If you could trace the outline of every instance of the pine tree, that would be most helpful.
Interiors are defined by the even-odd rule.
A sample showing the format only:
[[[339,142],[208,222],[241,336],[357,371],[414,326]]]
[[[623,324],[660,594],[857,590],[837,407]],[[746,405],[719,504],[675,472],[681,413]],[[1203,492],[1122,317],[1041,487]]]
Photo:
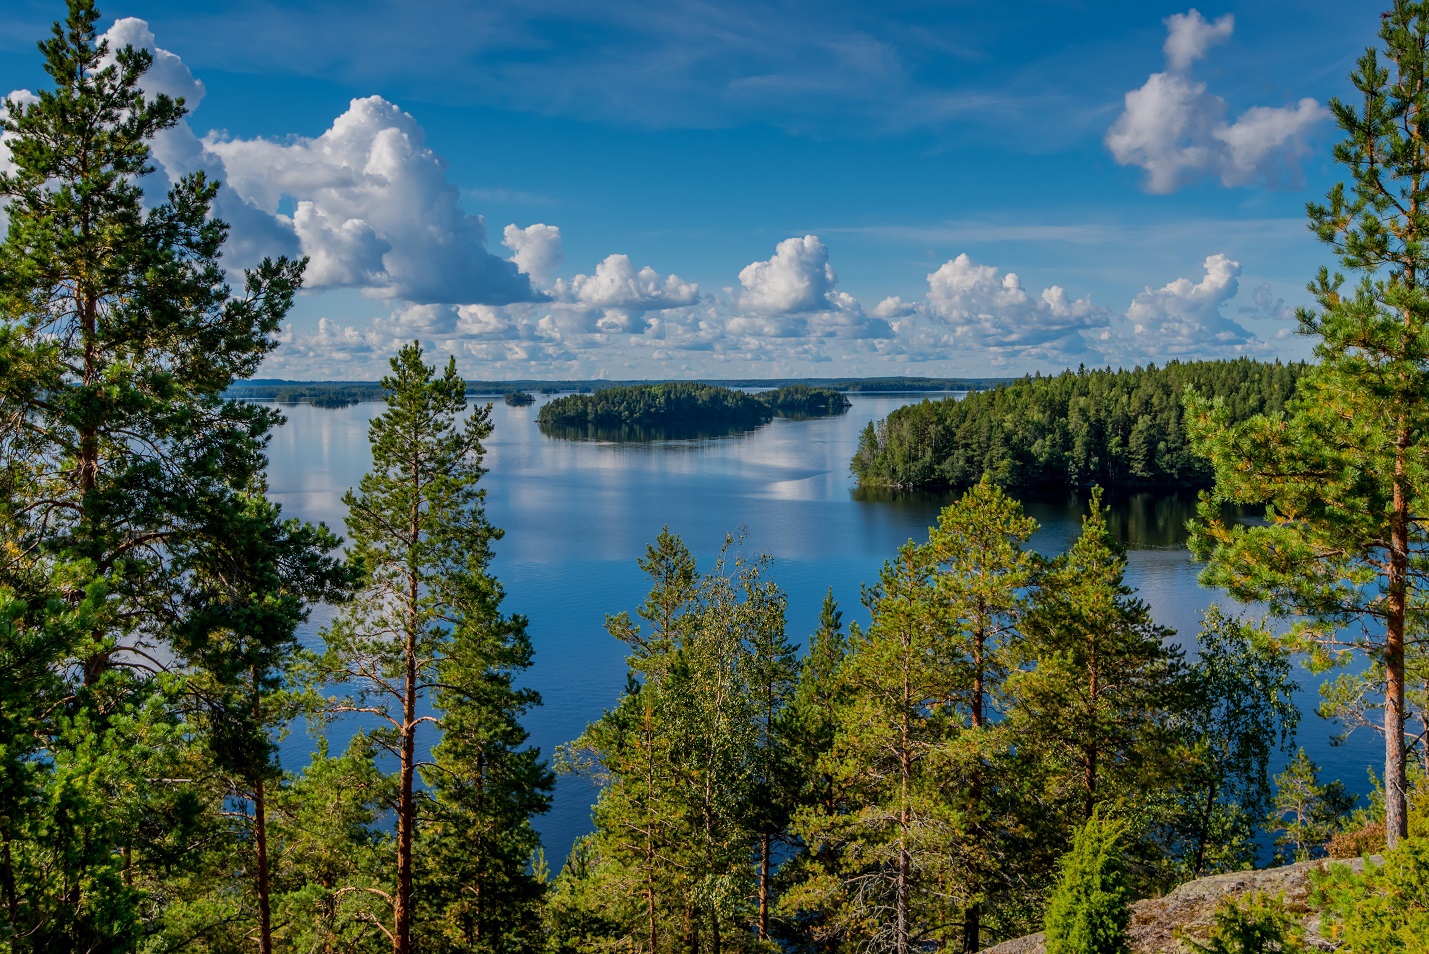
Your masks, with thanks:
[[[1277,859],[1284,863],[1297,862],[1323,855],[1326,844],[1337,831],[1356,800],[1339,780],[1321,784],[1318,767],[1301,749],[1280,774],[1275,777],[1275,793],[1272,810],[1281,833],[1276,839]]]
[[[1125,556],[1109,535],[1099,490],[1095,490],[1079,536],[1068,553],[1053,561],[1041,583],[1027,626],[1029,645],[1036,658],[1035,668],[1017,672],[1013,680],[1015,732],[1022,746],[1042,752],[1061,779],[1053,796],[1085,822],[1103,802],[1145,798],[1146,784],[1156,780],[1170,751],[1176,687],[1183,668],[1180,651],[1167,643],[1172,631],[1154,623],[1148,607],[1124,584]]]
[[[825,767],[838,730],[838,712],[845,701],[838,672],[848,653],[848,640],[842,629],[842,616],[830,588],[821,606],[819,622],[800,665],[793,696],[781,719],[780,735],[786,740],[792,814],[791,825],[795,832],[803,830],[802,814],[833,816],[841,811],[840,790]],[[793,854],[782,863],[779,874],[784,886],[778,909],[790,926],[786,943],[801,942],[822,951],[835,948],[826,936],[829,916],[820,903],[804,905],[804,896],[820,897],[817,881],[828,877],[837,868],[838,850],[830,844],[812,846],[796,834]]]
[[[1002,867],[995,843],[998,834],[987,824],[988,807],[984,802],[995,781],[988,777],[991,750],[1000,746],[997,728],[1005,702],[1005,679],[1023,660],[1021,623],[1040,564],[1037,557],[1022,550],[1038,524],[1024,515],[1020,505],[1000,490],[986,477],[940,514],[938,525],[931,530],[926,550],[935,567],[933,586],[936,610],[954,647],[956,668],[965,674],[965,686],[944,704],[958,709],[958,721],[967,734],[962,747],[970,764],[962,768],[966,785],[950,787],[949,796],[961,789],[961,807],[967,818],[963,857],[973,898],[964,910],[963,950],[971,954],[981,949],[980,939],[983,899],[993,892],[990,882]]]
[[[197,781],[234,767],[215,762],[242,749],[249,779],[268,773],[267,723],[241,684],[264,685],[272,674],[262,670],[287,652],[304,602],[332,592],[331,537],[284,523],[262,500],[263,443],[279,416],[257,404],[225,400],[222,393],[276,345],[275,335],[301,281],[303,262],[264,261],[232,292],[219,262],[228,226],[208,216],[217,185],[199,174],[183,178],[164,195],[142,193],[153,139],[183,117],[182,101],[144,95],[138,84],[152,57],[140,49],[109,50],[96,33],[98,14],[90,0],[71,0],[67,17],[39,47],[55,85],[27,103],[7,102],[1,122],[14,168],[0,177],[9,224],[0,259],[0,590],[36,612],[56,600],[89,606],[84,637],[51,645],[47,667],[66,678],[35,683],[55,691],[36,708],[47,718],[24,775],[35,786],[25,819],[29,844],[12,830],[7,853],[14,912],[23,912],[15,944],[43,949],[134,947],[138,900],[192,874],[197,854],[188,845],[246,838],[221,820],[221,793]],[[143,917],[142,933],[164,930],[164,918]],[[278,589],[245,585],[272,576]],[[183,671],[187,684],[158,672]]]
[[[369,425],[374,467],[346,497],[353,558],[363,573],[359,592],[326,633],[328,647],[323,663],[329,682],[352,686],[356,695],[334,703],[333,712],[363,712],[383,724],[365,735],[375,748],[396,760],[398,773],[389,808],[395,817],[395,862],[392,873],[390,937],[395,954],[411,952],[417,914],[416,883],[429,874],[441,883],[442,872],[418,872],[420,830],[435,820],[435,859],[446,859],[450,838],[472,837],[481,856],[464,862],[461,870],[503,903],[502,914],[514,919],[535,890],[524,879],[531,841],[529,815],[542,808],[549,783],[516,720],[535,696],[512,688],[511,677],[530,661],[523,621],[499,616],[500,587],[486,573],[491,544],[501,533],[485,519],[481,441],[490,434],[489,408],[481,405],[464,421],[465,387],[451,358],[441,376],[423,362],[421,348],[415,341],[392,358],[386,410]],[[505,951],[506,940],[478,935],[494,929],[486,911],[469,912],[459,897],[423,900],[447,919],[455,938]],[[447,733],[430,772],[436,800],[418,788],[419,733],[427,724]]]
[[[948,746],[955,727],[942,703],[967,682],[958,672],[956,653],[933,611],[931,563],[924,548],[910,542],[883,568],[878,585],[864,594],[873,619],[868,629],[852,633],[849,654],[839,668],[840,691],[844,694],[832,747],[821,767],[842,795],[840,804],[801,812],[797,831],[812,851],[832,858],[832,869],[799,892],[800,906],[830,914],[825,930],[870,949],[906,954],[924,943],[947,940],[949,916],[968,902],[972,893],[951,862],[947,832],[962,830],[961,820],[943,793],[950,762]]]
[[[1346,137],[1333,151],[1351,179],[1332,188],[1325,203],[1307,207],[1311,226],[1359,283],[1346,289],[1344,276],[1322,268],[1310,287],[1320,307],[1298,313],[1300,331],[1317,339],[1314,366],[1284,412],[1233,425],[1228,408],[1192,401],[1189,414],[1197,449],[1215,464],[1215,495],[1207,498],[1194,545],[1210,561],[1203,578],[1243,600],[1265,600],[1277,614],[1300,619],[1295,628],[1301,647],[1314,649],[1322,666],[1347,651],[1384,663],[1383,703],[1389,845],[1407,835],[1404,657],[1408,638],[1422,624],[1426,534],[1418,515],[1424,511],[1429,448],[1422,437],[1429,422],[1429,251],[1429,63],[1424,52],[1429,30],[1429,4],[1397,0],[1381,22],[1382,51],[1367,49],[1351,78],[1364,104],[1331,100],[1330,107]],[[1232,525],[1220,520],[1220,502],[1265,504],[1268,516],[1263,526]]]

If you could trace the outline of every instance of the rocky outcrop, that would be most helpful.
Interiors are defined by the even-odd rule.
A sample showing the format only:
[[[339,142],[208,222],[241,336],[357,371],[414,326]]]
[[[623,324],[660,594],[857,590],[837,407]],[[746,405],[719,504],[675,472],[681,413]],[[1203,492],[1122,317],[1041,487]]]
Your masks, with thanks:
[[[1209,932],[1213,914],[1223,899],[1240,897],[1254,893],[1283,896],[1290,910],[1300,916],[1307,932],[1306,940],[1312,950],[1335,950],[1321,933],[1319,916],[1307,903],[1311,888],[1310,873],[1329,865],[1327,861],[1311,861],[1284,867],[1211,876],[1181,885],[1163,897],[1138,901],[1132,905],[1132,917],[1128,932],[1131,950],[1137,954],[1188,954],[1192,950],[1184,939],[1204,940]],[[1045,954],[1044,938],[1040,933],[1005,942],[984,950],[983,954]],[[1357,871],[1363,870],[1363,859],[1334,861]]]

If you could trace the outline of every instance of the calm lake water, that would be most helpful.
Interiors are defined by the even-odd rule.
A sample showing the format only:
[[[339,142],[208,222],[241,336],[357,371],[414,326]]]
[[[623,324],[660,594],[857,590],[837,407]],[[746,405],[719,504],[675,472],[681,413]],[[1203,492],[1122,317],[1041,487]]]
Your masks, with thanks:
[[[543,436],[535,425],[536,406],[510,407],[495,400],[484,483],[490,520],[505,531],[491,569],[506,589],[506,611],[527,615],[536,658],[524,682],[541,693],[545,704],[525,720],[533,741],[548,756],[616,701],[625,684],[624,646],[604,631],[605,615],[635,609],[649,589],[635,561],[667,524],[707,567],[729,532],[745,530],[745,550],[773,557],[771,576],[789,595],[787,628],[793,640],[806,641],[830,586],[849,622],[867,623],[859,586],[875,581],[882,563],[910,538],[922,540],[949,498],[934,495],[896,496],[857,493],[847,467],[865,424],[925,395],[852,394],[850,412],[837,418],[805,421],[778,419],[755,431],[731,437],[632,444],[564,440]],[[270,492],[287,513],[343,530],[342,496],[370,466],[366,427],[384,405],[375,401],[338,409],[284,407],[289,422],[275,433],[270,448]],[[1184,548],[1184,524],[1193,511],[1193,496],[1140,493],[1111,498],[1111,529],[1128,549],[1127,581],[1189,648],[1193,648],[1201,612],[1220,595],[1197,585],[1197,568]],[[1367,789],[1366,766],[1383,764],[1381,737],[1362,732],[1340,747],[1329,745],[1335,728],[1314,715],[1316,678],[1302,672],[1300,743],[1322,767],[1322,778],[1342,778],[1355,792]],[[559,866],[573,840],[590,829],[591,788],[581,779],[561,778],[551,812],[538,821],[553,870]],[[1024,507],[1042,526],[1031,545],[1046,554],[1064,551],[1078,533],[1086,502],[1071,494],[1024,499]],[[282,757],[287,768],[301,767],[312,751],[312,739],[297,731],[285,742]],[[314,646],[330,613],[317,611],[302,636]]]

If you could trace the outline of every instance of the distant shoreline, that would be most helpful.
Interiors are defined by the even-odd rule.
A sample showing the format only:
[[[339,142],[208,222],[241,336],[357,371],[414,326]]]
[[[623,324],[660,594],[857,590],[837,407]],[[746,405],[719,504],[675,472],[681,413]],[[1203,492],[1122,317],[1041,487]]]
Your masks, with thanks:
[[[1004,384],[1019,378],[984,378],[847,377],[843,378],[691,379],[684,383],[697,383],[734,389],[774,389],[798,385],[830,389],[850,393],[920,393],[980,391]],[[281,379],[257,379],[236,383],[225,392],[227,398],[274,401],[284,404],[308,403],[320,406],[335,407],[382,398],[385,392],[379,383],[360,381],[305,381]],[[519,379],[506,381],[467,381],[467,394],[496,397],[515,392],[557,393],[562,392],[589,393],[609,388],[652,384],[675,379],[611,380],[545,380]]]

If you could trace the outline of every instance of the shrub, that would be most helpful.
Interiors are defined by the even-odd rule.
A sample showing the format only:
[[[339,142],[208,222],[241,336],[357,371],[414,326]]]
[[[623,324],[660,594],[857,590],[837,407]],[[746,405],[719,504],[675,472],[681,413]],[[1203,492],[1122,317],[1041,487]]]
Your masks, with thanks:
[[[1130,916],[1123,855],[1119,842],[1125,825],[1094,814],[1077,834],[1071,849],[1061,862],[1061,879],[1049,902],[1044,922],[1047,954],[1123,954],[1129,950],[1125,932]]]

